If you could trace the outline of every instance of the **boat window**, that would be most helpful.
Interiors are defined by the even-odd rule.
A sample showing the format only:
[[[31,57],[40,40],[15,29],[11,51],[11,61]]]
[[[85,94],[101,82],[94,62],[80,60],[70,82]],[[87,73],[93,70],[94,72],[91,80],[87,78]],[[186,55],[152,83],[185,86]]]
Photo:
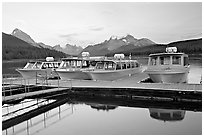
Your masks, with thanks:
[[[156,65],[156,61],[157,57],[151,57],[151,61],[150,65]]]
[[[59,67],[59,63],[54,63],[54,68],[58,68]]]
[[[78,61],[80,60],[76,61],[72,61],[74,62],[72,66],[75,68],[76,66],[76,68],[80,68],[83,64],[82,65],[82,61]]]
[[[49,63],[48,66],[48,68],[53,68],[53,63]]]
[[[86,68],[90,66],[90,63],[88,61],[84,61],[82,65],[82,68]]]
[[[97,61],[96,63],[96,61],[91,61],[90,64],[92,66],[96,66]]]
[[[179,56],[173,56],[172,59],[172,64],[177,65],[181,65],[181,57]]]
[[[135,62],[137,68],[138,66],[139,68],[139,63],[137,62]]]
[[[32,68],[34,64],[35,63],[27,63],[25,67],[23,68]]]
[[[132,69],[133,68],[135,68],[135,62],[131,62]]]
[[[96,69],[103,69],[104,67],[104,63],[102,62],[98,62],[96,65]]]
[[[189,61],[188,57],[184,57],[184,66],[189,65]]]
[[[42,64],[42,62],[37,62],[36,64],[36,68],[40,68]]]
[[[114,70],[115,68],[115,64],[112,62],[106,62],[105,65],[105,70]]]
[[[122,64],[118,63],[116,65],[116,70],[121,69],[121,65]]]
[[[71,60],[70,66],[71,68],[75,68],[77,64],[77,62],[73,60],[72,62]]]
[[[127,62],[127,68],[131,68],[130,62]]]
[[[63,62],[63,66],[62,64],[61,68],[66,68],[70,67],[70,62],[68,60],[67,62]]]
[[[44,62],[42,70],[43,69],[48,68],[48,64],[45,63]]]
[[[121,62],[122,68],[122,69],[126,69],[126,65],[124,61],[122,64]]]
[[[163,65],[169,65],[170,63],[170,57],[168,56],[163,56],[165,57],[160,57],[160,64]]]

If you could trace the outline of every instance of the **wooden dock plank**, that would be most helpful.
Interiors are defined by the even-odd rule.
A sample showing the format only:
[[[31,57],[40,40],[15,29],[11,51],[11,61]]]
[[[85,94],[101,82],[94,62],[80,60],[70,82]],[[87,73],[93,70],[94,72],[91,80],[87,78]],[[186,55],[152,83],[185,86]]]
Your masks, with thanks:
[[[91,87],[96,88],[124,88],[143,89],[152,89],[167,90],[186,91],[193,91],[202,92],[202,84],[185,84],[179,83],[171,84],[153,83],[139,83],[140,81],[148,78],[148,76],[144,73],[140,73],[142,74],[135,75],[114,81],[102,81],[84,80],[48,80],[47,82],[47,86],[59,87],[68,88],[74,87],[79,88]],[[36,79],[29,79],[29,81],[27,81],[27,84],[36,84]],[[13,81],[13,83],[18,84],[20,84],[19,81]]]
[[[43,94],[47,93],[56,92],[56,93],[60,91],[70,89],[68,88],[51,88],[53,89],[39,90],[41,91],[32,92],[24,93],[15,95],[2,97],[2,101],[6,101],[18,99],[27,97],[37,95]]]

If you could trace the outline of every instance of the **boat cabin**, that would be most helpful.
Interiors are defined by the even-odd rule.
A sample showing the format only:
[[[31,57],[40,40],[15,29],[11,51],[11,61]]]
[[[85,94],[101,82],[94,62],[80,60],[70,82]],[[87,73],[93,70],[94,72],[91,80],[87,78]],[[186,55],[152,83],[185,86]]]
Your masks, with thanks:
[[[166,49],[167,53],[160,53],[154,54],[150,54],[149,57],[148,65],[151,66],[156,66],[171,65],[188,66],[189,64],[188,57],[189,56],[183,53],[175,53],[177,52],[177,48],[175,47],[170,47]]]
[[[59,68],[61,69],[74,68],[88,68],[90,66],[90,62],[91,61],[82,59],[76,58],[64,58],[64,60],[63,58]]]
[[[135,60],[129,60],[131,61],[127,60],[119,60],[121,61],[117,60],[112,60],[108,61],[105,61],[97,62],[95,69],[108,70],[117,70],[128,69],[140,67],[139,63]]]
[[[42,62],[41,68],[43,69],[54,68],[58,68],[60,66],[60,62]]]
[[[41,69],[54,68],[58,68],[60,64],[60,62],[45,62],[38,61],[34,62],[28,62],[24,68],[25,69]]]

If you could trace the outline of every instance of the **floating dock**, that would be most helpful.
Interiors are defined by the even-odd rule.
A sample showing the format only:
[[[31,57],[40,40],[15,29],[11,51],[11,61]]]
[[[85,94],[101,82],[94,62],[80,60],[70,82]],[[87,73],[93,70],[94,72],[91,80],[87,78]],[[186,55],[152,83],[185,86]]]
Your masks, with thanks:
[[[56,97],[65,97],[54,102],[35,109],[33,109],[27,112],[9,119],[4,120],[2,123],[2,128],[3,130],[8,128],[37,115],[43,113],[64,103],[68,101],[75,102],[79,102],[84,101],[88,104],[92,104],[93,107],[98,103],[105,105],[109,104],[119,106],[142,107],[153,107],[153,108],[161,106],[165,108],[169,108],[177,106],[178,109],[202,111],[202,84],[170,84],[152,83],[140,82],[145,81],[149,77],[145,74],[138,74],[140,75],[135,75],[114,81],[104,81],[82,80],[61,80],[57,79],[53,80],[41,79],[27,79],[17,78],[7,79],[3,80],[2,85],[2,104],[13,104],[18,103],[25,99],[33,99],[37,98],[50,99],[56,99]],[[163,106],[165,103],[165,107]]]
[[[128,96],[132,97],[151,98],[155,97],[169,99],[167,98],[174,99],[179,99],[193,101],[197,100],[202,101],[202,84],[187,84],[183,83],[173,84],[151,83],[142,83],[141,81],[148,79],[147,75],[143,73],[139,74],[128,77],[114,81],[104,81],[82,80],[58,80],[60,79],[52,80],[39,80],[35,79],[19,80],[18,78],[10,80],[3,82],[4,86],[2,88],[2,101],[5,102],[26,98],[34,96],[39,96],[47,94],[58,94],[58,93],[71,91],[71,93],[88,95],[111,96]],[[31,87],[37,87],[36,90],[31,90]],[[46,87],[43,89],[37,90],[38,87]],[[25,92],[19,92],[23,90],[21,89],[25,89]],[[14,92],[18,92],[18,94],[13,94]],[[20,86],[21,90],[17,90]],[[12,83],[13,84],[9,84],[9,82]]]

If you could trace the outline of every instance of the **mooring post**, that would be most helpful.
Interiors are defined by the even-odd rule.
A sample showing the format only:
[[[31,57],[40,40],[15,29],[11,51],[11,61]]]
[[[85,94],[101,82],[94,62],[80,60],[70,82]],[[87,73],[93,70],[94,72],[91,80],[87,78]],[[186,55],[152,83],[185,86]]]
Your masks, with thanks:
[[[58,77],[58,91],[59,89],[59,75]]]
[[[26,79],[24,79],[25,85],[25,94],[26,92]]]
[[[46,128],[46,123],[45,119],[46,121],[45,114],[44,112],[44,121],[43,119],[44,123],[44,127]]]
[[[70,80],[70,89],[72,89],[72,80],[70,78],[69,82]]]
[[[29,135],[29,124],[27,119],[27,135]]]
[[[61,119],[60,112],[61,114],[61,110],[59,105],[59,119]]]
[[[47,70],[46,73],[46,85],[48,85],[48,81]]]
[[[12,95],[11,90],[11,78],[10,81],[10,97]]]
[[[37,70],[36,72],[36,86],[37,84]]]

